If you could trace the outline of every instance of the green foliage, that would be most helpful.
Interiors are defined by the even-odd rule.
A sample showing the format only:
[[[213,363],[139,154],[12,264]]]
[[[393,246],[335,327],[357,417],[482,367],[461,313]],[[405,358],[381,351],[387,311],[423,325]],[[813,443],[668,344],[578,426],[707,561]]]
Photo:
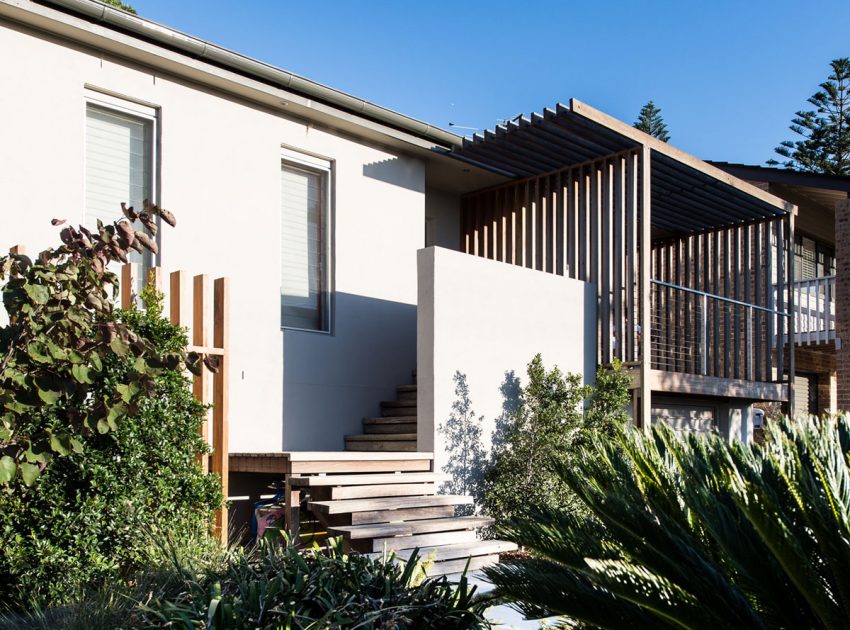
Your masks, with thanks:
[[[51,461],[34,484],[14,480],[0,498],[0,602],[24,605],[31,600],[49,606],[75,599],[80,588],[127,576],[145,562],[151,528],[164,529],[180,540],[206,540],[211,512],[222,503],[218,477],[202,473],[195,456],[208,448],[198,434],[206,410],[192,395],[191,384],[177,363],[173,369],[165,365],[143,375],[151,380],[144,396],[134,398],[134,410],[120,418],[108,432],[82,431],[75,436],[81,447]],[[142,296],[147,308],[113,312],[111,322],[144,348],[148,361],[164,356],[179,356],[187,342],[184,331],[163,318],[155,290],[147,289]],[[92,398],[100,401],[130,382],[140,363],[132,353],[104,353],[87,389]],[[60,410],[43,411],[37,416],[63,428],[67,416],[74,408],[67,404]]]
[[[553,506],[569,505],[574,502],[571,491],[555,476],[555,464],[568,461],[573,443],[583,432],[582,404],[589,394],[589,388],[582,386],[580,374],[562,374],[557,367],[547,371],[539,353],[527,366],[527,383],[523,389],[518,409],[507,418],[502,429],[503,433],[494,443],[490,466],[485,475],[483,501],[484,512],[494,517],[498,521],[512,517],[524,511],[528,505]]]
[[[474,589],[468,586],[465,577],[457,587],[444,578],[428,579],[414,585],[416,562],[409,562],[403,567],[386,559],[371,559],[361,554],[343,554],[340,540],[335,540],[322,552],[318,547],[299,553],[293,546],[262,544],[250,552],[236,552],[221,566],[186,566],[183,562],[176,565],[179,576],[176,586],[155,594],[143,604],[136,623],[144,628],[201,627],[212,629],[255,628],[481,628],[490,627],[483,617],[486,604],[473,601]]]
[[[596,433],[603,433],[607,435],[613,435],[630,421],[629,407],[631,402],[631,396],[630,391],[631,379],[624,369],[621,361],[615,358],[610,367],[601,367],[597,370],[595,383],[592,388],[588,406],[585,416],[584,430],[582,437],[586,437]]]
[[[717,435],[679,437],[665,424],[653,428],[651,435],[637,431],[623,432],[612,438],[598,434],[570,465],[556,462],[557,473],[595,517],[592,521],[581,519],[568,510],[546,509],[506,525],[500,533],[526,546],[534,555],[529,561],[516,560],[486,571],[501,595],[513,599],[528,616],[564,615],[595,627],[614,628],[832,628],[847,627],[850,612],[850,423],[845,417],[837,419],[782,420],[768,425],[764,445],[730,444]]]
[[[787,160],[781,163],[784,167],[801,171],[839,175],[850,175],[850,58],[838,58],[830,63],[832,71],[825,82],[820,84],[820,90],[807,100],[816,109],[807,111],[797,111],[789,128],[803,139],[782,142],[774,151]],[[768,164],[775,165],[781,162],[769,159]]]
[[[439,425],[438,430],[445,444],[446,451],[448,455],[447,462],[443,467],[443,471],[451,476],[451,480],[442,485],[441,491],[450,494],[472,495],[477,504],[481,499],[483,475],[487,465],[486,455],[482,442],[482,428],[483,416],[476,417],[472,407],[466,376],[458,371],[454,376],[456,398],[452,405],[452,413],[445,423]],[[471,515],[474,511],[474,506],[470,505],[456,506],[456,514],[461,515]]]
[[[134,7],[124,3],[119,0],[100,0],[104,3],[115,7],[128,12],[135,15],[137,12]]]
[[[0,280],[6,281],[1,293],[9,321],[0,331],[0,487],[19,479],[30,486],[54,458],[81,454],[88,436],[115,431],[124,419],[137,414],[141,403],[155,391],[157,375],[166,370],[198,369],[200,358],[179,348],[162,351],[115,316],[113,302],[119,283],[107,266],[116,259],[125,263],[131,250],[156,252],[157,246],[149,234],[155,234],[157,215],[173,226],[173,214],[145,201],[145,211],[138,213],[122,204],[125,217],[108,226],[99,221],[96,234],[81,226],[77,229],[69,226],[61,230],[62,246],[44,251],[34,261],[24,255],[14,254],[0,258]],[[104,378],[105,364],[116,355],[125,359],[126,368]],[[133,229],[134,221],[140,221],[148,232]],[[65,223],[54,219],[54,225]]]
[[[642,107],[640,111],[639,116],[633,126],[638,129],[664,142],[668,142],[670,138],[666,125],[661,115],[661,109],[655,106],[654,102],[651,99],[647,104]]]

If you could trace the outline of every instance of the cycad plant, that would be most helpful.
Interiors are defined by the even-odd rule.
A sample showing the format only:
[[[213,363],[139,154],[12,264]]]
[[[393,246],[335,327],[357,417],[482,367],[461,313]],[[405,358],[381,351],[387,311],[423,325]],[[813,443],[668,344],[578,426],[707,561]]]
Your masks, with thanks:
[[[850,423],[844,418],[811,420],[781,420],[768,428],[764,445],[729,444],[718,436],[681,438],[665,425],[655,427],[649,435],[636,430],[619,432],[613,439],[599,435],[572,460],[572,466],[558,465],[558,473],[592,514],[590,519],[559,510],[536,511],[502,526],[502,534],[525,546],[532,553],[529,559],[516,559],[486,571],[498,592],[531,618],[560,615],[579,625],[608,628],[850,628]]]

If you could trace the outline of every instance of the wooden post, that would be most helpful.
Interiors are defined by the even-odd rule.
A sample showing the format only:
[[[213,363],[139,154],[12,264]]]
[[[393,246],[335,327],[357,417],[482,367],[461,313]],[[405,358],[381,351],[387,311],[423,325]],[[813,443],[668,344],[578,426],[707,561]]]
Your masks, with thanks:
[[[186,288],[188,280],[188,274],[184,271],[175,271],[170,274],[170,319],[172,324],[183,327],[188,327],[189,322],[188,291],[184,290]]]
[[[794,258],[795,217],[793,212],[788,214],[788,236],[789,246],[787,250],[787,259],[786,263],[788,267],[787,279],[788,287],[788,298],[786,310],[790,315],[787,319],[787,333],[786,342],[788,349],[788,382],[789,414],[792,418],[796,410],[794,402],[795,386],[795,352],[796,338],[794,312],[795,305],[794,284],[795,279]]]
[[[640,257],[639,263],[640,297],[641,302],[640,309],[641,350],[640,373],[640,398],[639,409],[640,421],[645,431],[649,431],[651,424],[651,385],[650,381],[651,363],[651,323],[650,318],[651,228],[650,148],[643,144],[641,156],[640,173],[641,183],[639,251]]]
[[[293,488],[291,484],[291,476],[287,476],[285,484],[285,524],[286,530],[292,542],[296,543],[299,534],[300,518],[300,488]]]
[[[196,347],[203,348],[207,347],[209,342],[206,323],[206,317],[208,302],[208,294],[207,289],[208,277],[205,273],[194,277],[193,282],[193,309],[192,342]],[[193,376],[193,393],[196,399],[206,406],[210,402],[207,394],[210,375],[208,369],[202,368],[199,375]],[[208,419],[206,415],[200,430],[201,436],[205,443],[209,444]],[[209,471],[209,459],[206,454],[198,453],[198,461],[205,473]]]
[[[217,278],[214,283],[214,346],[221,350],[219,370],[214,377],[213,408],[213,451],[211,463],[211,471],[219,474],[225,499],[228,495],[228,463],[229,449],[228,444],[229,422],[228,413],[229,365],[229,278]],[[227,507],[222,507],[216,514],[216,533],[220,536],[223,543],[227,543],[228,531]]]
[[[138,278],[139,266],[137,263],[127,263],[122,265],[121,270],[120,295],[121,293],[121,308],[126,309],[130,308],[133,303]]]

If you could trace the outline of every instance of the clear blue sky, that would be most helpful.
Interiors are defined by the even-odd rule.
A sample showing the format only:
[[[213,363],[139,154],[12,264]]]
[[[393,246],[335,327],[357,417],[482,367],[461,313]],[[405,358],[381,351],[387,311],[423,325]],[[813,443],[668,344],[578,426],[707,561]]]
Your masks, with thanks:
[[[451,123],[484,129],[522,112],[526,114],[574,97],[631,123],[644,103],[651,98],[661,107],[675,145],[702,158],[760,164],[772,156],[774,146],[793,135],[787,129],[790,119],[826,76],[830,59],[850,55],[850,2],[844,1],[625,1],[494,2],[320,0],[311,2],[284,0],[130,0],[140,15],[439,126]]]

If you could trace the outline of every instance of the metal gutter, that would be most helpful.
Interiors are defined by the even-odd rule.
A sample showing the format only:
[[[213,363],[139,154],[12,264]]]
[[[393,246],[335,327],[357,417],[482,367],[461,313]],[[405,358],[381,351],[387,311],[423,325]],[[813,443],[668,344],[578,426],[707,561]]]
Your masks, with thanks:
[[[409,133],[448,148],[461,145],[462,137],[437,127],[278,68],[170,28],[95,0],[40,0],[41,3],[60,8],[105,24],[186,54],[298,93],[355,114]]]

